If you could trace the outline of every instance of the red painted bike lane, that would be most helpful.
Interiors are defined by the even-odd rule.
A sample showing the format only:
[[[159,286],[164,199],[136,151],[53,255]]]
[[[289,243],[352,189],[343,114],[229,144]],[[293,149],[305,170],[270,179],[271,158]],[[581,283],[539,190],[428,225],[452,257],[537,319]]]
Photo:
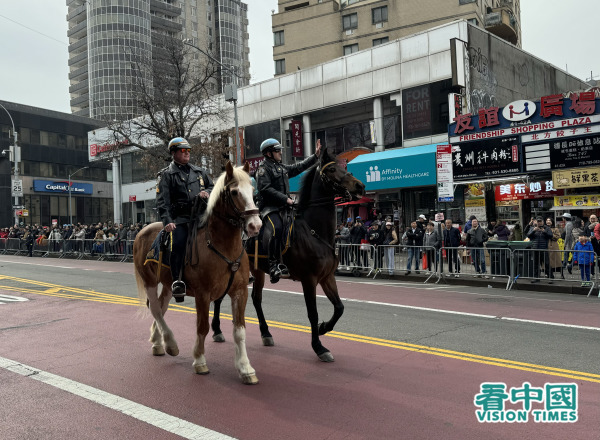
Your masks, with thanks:
[[[262,347],[257,325],[248,325],[247,344],[249,358],[261,382],[256,386],[243,386],[233,367],[234,349],[229,321],[222,324],[228,341],[223,344],[207,343],[207,358],[211,373],[206,376],[195,375],[191,367],[195,322],[193,314],[169,312],[167,319],[177,338],[181,352],[178,357],[152,357],[148,341],[151,320],[136,318],[136,307],[22,294],[29,302],[2,305],[0,356],[85,384],[227,435],[242,439],[402,439],[440,438],[451,439],[578,438],[595,439],[600,431],[600,384],[461,360],[324,336],[323,343],[335,354],[336,362],[329,364],[320,363],[309,347],[309,334],[277,328],[275,347]],[[76,438],[176,438],[159,429],[61,390],[0,369],[3,399],[3,424],[15,438],[33,438],[26,435],[45,426],[48,439],[65,438],[65,432]],[[579,421],[573,424],[513,423],[477,423],[473,401],[482,382],[504,382],[510,387],[520,387],[524,381],[541,388],[545,383],[574,382],[579,385]]]

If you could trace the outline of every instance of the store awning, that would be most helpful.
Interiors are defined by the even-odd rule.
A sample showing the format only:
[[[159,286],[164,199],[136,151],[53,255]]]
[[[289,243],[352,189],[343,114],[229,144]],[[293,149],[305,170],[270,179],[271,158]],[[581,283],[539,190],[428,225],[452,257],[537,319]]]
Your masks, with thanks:
[[[337,206],[356,205],[360,204],[364,204],[374,202],[374,199],[372,199],[368,197],[362,197],[361,199],[354,201],[347,202],[343,203],[339,203],[335,205]],[[339,198],[340,200],[342,199],[340,198]]]
[[[438,144],[431,144],[422,146],[393,149],[375,153],[361,155],[348,164],[348,171],[365,184],[367,191],[435,185],[436,181],[436,161],[435,156]]]

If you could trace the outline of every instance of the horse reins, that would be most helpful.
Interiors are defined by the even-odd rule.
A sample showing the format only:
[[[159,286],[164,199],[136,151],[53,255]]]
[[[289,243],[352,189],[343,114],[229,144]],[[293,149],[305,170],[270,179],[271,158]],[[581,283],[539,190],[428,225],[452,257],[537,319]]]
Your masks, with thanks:
[[[226,221],[235,227],[245,230],[245,218],[259,214],[259,209],[249,209],[241,211],[236,205],[231,194],[231,190],[229,185],[227,185],[225,190],[221,197],[223,197],[226,205],[229,208],[233,211],[234,216],[223,215],[219,213],[215,213],[216,216]],[[213,245],[210,238],[209,227],[207,222],[206,233],[206,241],[207,247],[227,263],[229,267],[230,273],[228,283],[223,296],[227,294],[233,282],[234,277],[240,266],[240,262],[245,252],[244,246],[242,244],[242,251],[236,260],[230,260],[217,249]]]
[[[333,165],[338,164],[334,161],[332,161],[320,167],[319,172],[321,179],[324,183],[332,186],[335,193],[340,195],[346,199],[351,200],[352,197],[348,189],[344,187],[339,183],[333,180],[327,176],[324,172],[327,167]],[[347,170],[342,178],[343,178],[350,174]],[[315,205],[312,202],[311,205]]]

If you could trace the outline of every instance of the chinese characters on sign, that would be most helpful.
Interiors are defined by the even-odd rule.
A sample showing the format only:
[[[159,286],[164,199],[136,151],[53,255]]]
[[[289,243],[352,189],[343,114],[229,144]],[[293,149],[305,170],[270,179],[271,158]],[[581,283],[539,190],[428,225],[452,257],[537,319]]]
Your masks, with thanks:
[[[495,201],[508,201],[532,199],[550,198],[564,194],[564,190],[555,190],[552,179],[547,181],[523,183],[505,184],[495,186]]]
[[[251,173],[255,172],[260,164],[261,163],[263,162],[264,158],[265,157],[257,157],[255,158],[250,158],[245,161],[248,162],[248,163],[250,167],[250,171]]]
[[[303,149],[302,128],[302,122],[299,120],[291,120],[292,140],[292,157],[303,157],[304,155]]]
[[[474,143],[466,143],[457,145],[453,145],[453,176],[455,180],[479,177],[486,177],[503,176],[521,172],[520,158],[520,146],[516,137],[511,138],[495,139]]]
[[[575,188],[592,186],[596,186],[600,185],[600,167],[594,168],[581,168],[573,170],[552,171],[552,176],[555,188],[560,189]]]
[[[454,197],[452,163],[452,149],[451,145],[438,145],[436,155],[437,177],[438,199],[439,202],[450,202],[454,201]]]
[[[474,405],[478,408],[475,412],[477,419],[480,423],[525,423],[529,421],[530,415],[535,423],[546,422],[556,423],[561,422],[572,423],[578,421],[578,385],[574,383],[545,383],[543,387],[533,387],[530,382],[525,382],[520,386],[510,388],[503,382],[494,383],[487,382],[480,384],[480,392],[474,396]]]
[[[600,195],[596,194],[592,195],[581,195],[560,196],[554,197],[554,205],[567,208],[570,207],[575,208],[592,207],[596,207],[600,206]]]
[[[570,168],[583,166],[600,165],[600,135],[593,135],[591,136],[577,137],[576,139],[556,141],[550,143],[550,157],[552,168]]]

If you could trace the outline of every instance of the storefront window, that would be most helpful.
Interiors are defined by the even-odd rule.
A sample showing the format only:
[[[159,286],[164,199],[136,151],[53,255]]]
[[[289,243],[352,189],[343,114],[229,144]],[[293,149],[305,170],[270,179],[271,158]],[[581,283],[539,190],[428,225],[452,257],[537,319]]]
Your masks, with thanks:
[[[449,116],[448,99],[448,94],[452,92],[452,88],[451,79],[406,89],[402,93],[402,104],[404,137],[408,139],[433,135],[447,132]]]

